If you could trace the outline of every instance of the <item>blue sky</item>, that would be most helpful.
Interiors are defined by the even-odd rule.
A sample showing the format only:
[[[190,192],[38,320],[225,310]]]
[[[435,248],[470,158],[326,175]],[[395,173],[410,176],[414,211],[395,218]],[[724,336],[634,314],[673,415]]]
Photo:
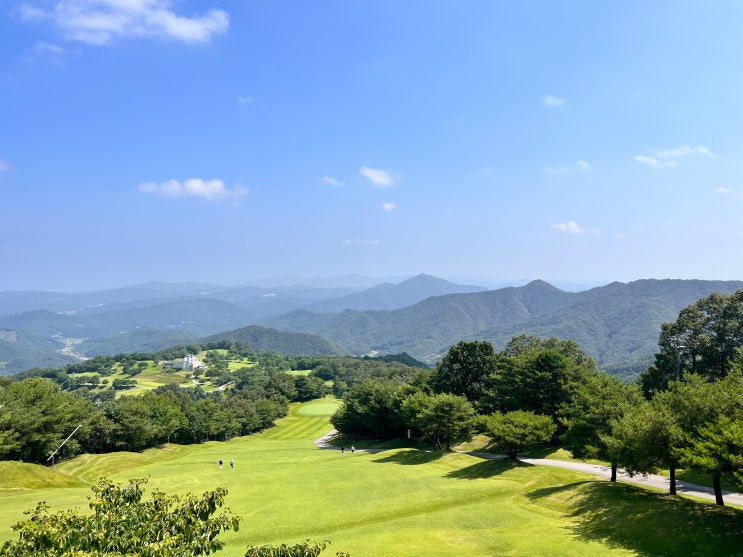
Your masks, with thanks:
[[[300,1],[0,0],[0,290],[84,290],[128,285],[151,280],[235,284],[279,274],[401,276],[423,273],[466,282],[543,280],[600,284],[644,278],[743,279],[743,2],[693,2]]]

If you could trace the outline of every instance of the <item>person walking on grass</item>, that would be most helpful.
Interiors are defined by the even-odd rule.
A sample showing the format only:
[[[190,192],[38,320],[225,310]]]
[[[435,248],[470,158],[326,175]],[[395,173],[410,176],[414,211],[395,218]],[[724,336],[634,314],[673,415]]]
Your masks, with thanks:
[[[222,469],[223,465],[223,461],[221,459],[218,461],[219,467],[219,469]]]
[[[233,469],[234,467],[234,459],[231,458],[230,461],[230,468]]]

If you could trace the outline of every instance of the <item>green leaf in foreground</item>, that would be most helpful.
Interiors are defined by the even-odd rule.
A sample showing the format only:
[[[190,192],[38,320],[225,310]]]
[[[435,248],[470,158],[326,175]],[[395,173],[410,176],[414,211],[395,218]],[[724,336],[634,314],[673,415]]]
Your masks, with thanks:
[[[143,489],[146,479],[132,479],[124,488],[103,478],[92,489],[94,494],[89,497],[92,514],[81,515],[74,508],[49,514],[49,506],[43,501],[38,503],[35,509],[25,512],[31,517],[14,525],[13,530],[20,532],[18,541],[7,541],[0,549],[0,557],[64,556],[73,557],[126,556],[171,557],[183,555],[205,555],[220,550],[224,544],[216,538],[221,532],[239,528],[239,517],[232,516],[228,510],[217,516],[212,516],[223,503],[228,491],[221,486],[198,497],[190,494],[180,497],[154,490],[148,499],[143,499]]]

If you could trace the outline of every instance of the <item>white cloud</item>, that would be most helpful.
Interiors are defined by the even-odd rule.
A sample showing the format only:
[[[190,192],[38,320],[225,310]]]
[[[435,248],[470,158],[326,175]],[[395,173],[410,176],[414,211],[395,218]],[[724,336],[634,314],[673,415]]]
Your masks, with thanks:
[[[387,211],[391,211],[395,210],[397,206],[396,203],[392,202],[383,202],[381,206],[382,210]]]
[[[641,155],[636,155],[633,157],[636,162],[655,168],[667,168],[677,166],[679,159],[692,155],[697,155],[715,159],[718,157],[707,148],[701,145],[696,145],[694,148],[688,145],[684,145],[674,149],[655,151],[653,156]]]
[[[549,166],[545,167],[544,172],[551,174],[567,173],[579,171],[585,171],[591,168],[590,164],[586,161],[582,160],[578,160],[574,165],[570,166],[553,167]]]
[[[560,107],[564,106],[566,102],[564,98],[559,97],[552,95],[548,95],[543,97],[542,101],[544,106],[553,107]]]
[[[38,41],[34,47],[34,51],[40,54],[44,54],[49,55],[55,57],[60,57],[65,55],[66,53],[65,49],[57,45],[56,45],[42,41]]]
[[[255,101],[253,97],[251,96],[243,97],[245,96],[238,96],[238,100],[239,104],[244,105],[253,104]]]
[[[182,182],[172,179],[160,184],[152,182],[146,182],[139,185],[138,189],[143,192],[174,198],[193,197],[202,197],[209,201],[213,201],[217,202],[222,201],[235,200],[248,194],[247,189],[243,186],[239,185],[235,185],[232,190],[226,188],[221,179],[204,180],[195,178],[186,180]]]
[[[571,220],[565,223],[554,224],[550,227],[561,232],[571,234],[597,234],[599,230],[593,229],[585,229],[579,226],[576,222]]]
[[[58,0],[52,9],[46,10],[31,4],[23,4],[18,11],[20,18],[27,21],[50,20],[61,29],[67,38],[91,44],[107,45],[117,38],[146,37],[157,37],[173,39],[191,43],[206,42],[210,40],[212,35],[226,32],[229,26],[229,14],[223,10],[211,9],[203,15],[191,17],[181,16],[170,9],[173,0]]]
[[[379,245],[380,241],[377,239],[360,239],[356,238],[354,239],[348,239],[343,241],[344,245],[361,246]]]
[[[730,195],[734,193],[734,190],[730,188],[722,187],[718,187],[713,190],[717,193],[725,195]]]
[[[374,186],[381,187],[385,187],[393,185],[395,182],[395,178],[391,172],[386,170],[363,166],[359,171],[361,175],[371,182]]]
[[[0,159],[0,171],[6,171],[10,168],[8,163],[4,159]]]
[[[330,176],[325,175],[321,178],[322,182],[323,182],[332,186],[337,187],[342,187],[345,185],[343,182],[336,179]]]
[[[637,155],[632,158],[637,162],[649,166],[653,168],[665,168],[674,166],[677,164],[676,161],[661,161],[656,158],[643,155]]]

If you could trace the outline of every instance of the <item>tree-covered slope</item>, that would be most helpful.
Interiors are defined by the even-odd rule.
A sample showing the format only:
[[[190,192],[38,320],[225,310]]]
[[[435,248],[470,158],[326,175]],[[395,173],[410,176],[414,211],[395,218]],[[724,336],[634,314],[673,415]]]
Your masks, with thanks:
[[[522,287],[466,294],[455,294],[429,298],[412,306],[392,311],[346,311],[335,314],[320,314],[307,311],[298,311],[270,321],[270,325],[284,329],[310,332],[337,341],[356,354],[406,352],[417,358],[434,360],[459,340],[489,340],[499,349],[511,338],[524,333],[541,337],[555,337],[574,340],[580,344],[583,350],[603,364],[617,365],[630,361],[647,362],[647,356],[656,352],[661,323],[673,320],[681,309],[713,291],[731,293],[743,286],[741,281],[670,280],[641,280],[628,283],[615,283],[578,293],[564,292],[542,281],[535,281]]]
[[[304,333],[284,331],[257,326],[250,326],[213,335],[201,340],[207,342],[227,340],[248,344],[256,350],[262,352],[275,352],[290,356],[307,355],[317,356],[322,355],[347,355],[348,351],[338,344],[316,335]]]
[[[435,359],[457,340],[474,338],[475,333],[493,325],[513,325],[565,306],[573,299],[574,294],[562,291],[542,281],[535,281],[525,286],[465,294],[454,294],[428,298],[412,306],[391,311],[357,311],[349,310],[334,314],[320,314],[304,310],[296,311],[269,322],[270,326],[313,333],[336,341],[355,353],[360,354],[376,351],[383,353],[408,352],[416,358]]]
[[[60,352],[63,345],[48,338],[42,338],[25,331],[5,330],[0,330],[0,375],[9,375],[35,367],[59,367],[79,360]]]

